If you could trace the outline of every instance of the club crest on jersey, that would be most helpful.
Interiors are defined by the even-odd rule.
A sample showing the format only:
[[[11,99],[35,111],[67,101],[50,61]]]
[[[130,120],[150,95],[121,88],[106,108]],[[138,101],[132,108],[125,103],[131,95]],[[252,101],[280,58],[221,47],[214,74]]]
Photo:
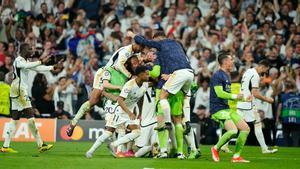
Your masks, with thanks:
[[[124,89],[125,94],[126,93],[129,93],[131,91],[128,89]]]
[[[109,76],[110,73],[107,71],[105,72],[105,76]]]

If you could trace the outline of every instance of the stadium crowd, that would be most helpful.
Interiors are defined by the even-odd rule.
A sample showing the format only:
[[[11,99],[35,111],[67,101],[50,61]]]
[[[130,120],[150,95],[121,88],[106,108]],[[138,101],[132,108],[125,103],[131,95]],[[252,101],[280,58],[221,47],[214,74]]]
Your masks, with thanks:
[[[163,29],[168,38],[176,39],[182,43],[195,73],[195,78],[198,88],[194,93],[191,103],[192,107],[191,112],[192,122],[201,123],[201,144],[211,144],[217,141],[216,131],[218,127],[210,118],[209,107],[209,84],[211,75],[219,68],[216,58],[219,51],[224,50],[230,51],[234,57],[235,69],[231,76],[233,82],[238,83],[246,69],[254,67],[260,60],[265,59],[269,60],[271,68],[261,81],[260,91],[265,95],[275,99],[275,103],[258,102],[257,107],[264,124],[263,128],[267,145],[276,145],[276,128],[282,128],[284,139],[292,136],[289,145],[300,146],[300,123],[291,116],[289,121],[281,122],[282,112],[297,109],[297,117],[299,119],[300,97],[292,103],[285,102],[288,98],[282,99],[285,93],[300,93],[300,3],[296,0],[240,0],[128,0],[124,1],[110,0],[2,0],[0,8],[0,99],[1,115],[9,116],[9,95],[3,94],[10,89],[3,82],[8,84],[12,81],[13,61],[17,57],[20,44],[24,42],[29,43],[35,50],[33,61],[43,54],[52,55],[54,60],[65,59],[64,68],[57,72],[50,72],[42,73],[30,72],[31,79],[28,83],[31,89],[32,102],[35,108],[35,117],[70,119],[88,98],[91,91],[94,75],[99,68],[106,64],[112,54],[122,46],[132,43],[132,39],[125,36],[128,29],[148,39],[152,39],[153,32]],[[85,116],[84,119],[103,119],[103,109],[99,106]],[[146,57],[145,52],[141,52],[141,58]]]

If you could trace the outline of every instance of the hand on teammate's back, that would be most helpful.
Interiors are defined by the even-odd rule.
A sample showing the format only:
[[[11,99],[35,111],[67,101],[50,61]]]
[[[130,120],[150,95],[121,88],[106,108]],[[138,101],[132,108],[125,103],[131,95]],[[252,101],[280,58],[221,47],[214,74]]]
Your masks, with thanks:
[[[128,31],[127,34],[128,37],[134,38],[135,34],[131,31]]]

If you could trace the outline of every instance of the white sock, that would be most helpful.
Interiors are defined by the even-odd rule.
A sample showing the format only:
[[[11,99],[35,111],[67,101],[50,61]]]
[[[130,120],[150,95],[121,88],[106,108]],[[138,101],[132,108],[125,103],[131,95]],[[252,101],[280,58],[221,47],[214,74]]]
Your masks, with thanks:
[[[257,123],[254,124],[255,130],[254,128],[255,134],[255,135],[259,143],[261,148],[264,149],[268,148],[265,142],[264,136],[262,130],[261,122]]]
[[[164,118],[165,122],[171,122],[171,113],[170,113],[171,111],[169,103],[167,99],[162,99],[161,101],[160,99],[160,104],[162,109],[164,113]]]
[[[13,120],[13,118],[9,123],[7,130],[6,128],[5,136],[5,140],[3,146],[4,147],[9,147],[10,145],[11,136],[12,138],[16,130],[17,120]]]
[[[169,130],[169,136],[171,141],[171,145],[173,149],[177,149],[176,139],[175,134],[175,129],[174,131],[175,128],[173,122],[172,124],[172,128],[173,129]]]
[[[136,138],[140,135],[140,131],[141,130],[137,129],[135,130],[134,130],[130,133],[127,134],[121,138],[117,140],[112,143],[113,146],[116,147],[122,144],[127,143],[130,141],[134,140]]]
[[[118,129],[118,135],[117,139],[119,139],[125,136],[125,130],[123,129]],[[125,152],[125,145],[123,144],[119,145],[117,148],[117,152]]]
[[[39,132],[37,128],[35,123],[35,119],[33,118],[29,118],[28,121],[28,126],[30,130],[30,131],[36,140],[38,147],[41,147],[43,144],[43,142]]]
[[[185,121],[190,121],[190,97],[185,97],[184,99],[183,110]]]
[[[90,111],[91,108],[90,103],[89,101],[85,101],[87,102],[83,103],[75,116],[71,122],[72,125],[76,125],[78,123],[79,119],[80,119],[84,116],[85,112]]]
[[[141,148],[135,153],[135,157],[141,157],[147,153],[150,152],[152,147],[150,146],[145,146]]]
[[[97,150],[106,139],[112,136],[112,132],[108,131],[105,130],[102,134],[102,135],[98,137],[94,144],[92,146],[88,151],[88,152],[93,153]]]
[[[126,151],[132,150],[133,142],[134,141],[131,141],[127,143],[127,147]]]
[[[194,133],[192,129],[191,130],[188,135],[185,136],[185,138],[189,147],[190,147],[192,151],[197,151],[197,150],[195,142]]]

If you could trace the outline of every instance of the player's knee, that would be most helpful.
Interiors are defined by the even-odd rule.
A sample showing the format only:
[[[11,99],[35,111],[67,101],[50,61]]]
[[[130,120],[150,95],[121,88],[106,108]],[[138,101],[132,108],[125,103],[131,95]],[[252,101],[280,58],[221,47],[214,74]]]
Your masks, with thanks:
[[[11,112],[11,116],[13,120],[19,120],[21,115],[21,113],[16,110],[12,110]]]
[[[28,108],[24,110],[25,118],[30,119],[34,117],[34,112],[33,108]]]
[[[105,131],[106,133],[106,131],[112,133],[116,130],[115,129],[111,127],[107,127]]]
[[[238,134],[238,130],[237,129],[233,129],[226,132],[230,133],[231,137],[233,137],[237,135]]]
[[[108,130],[106,130],[103,132],[109,136],[112,136],[112,132]]]
[[[243,127],[241,131],[243,131],[250,132],[250,128],[247,124],[247,126]]]

